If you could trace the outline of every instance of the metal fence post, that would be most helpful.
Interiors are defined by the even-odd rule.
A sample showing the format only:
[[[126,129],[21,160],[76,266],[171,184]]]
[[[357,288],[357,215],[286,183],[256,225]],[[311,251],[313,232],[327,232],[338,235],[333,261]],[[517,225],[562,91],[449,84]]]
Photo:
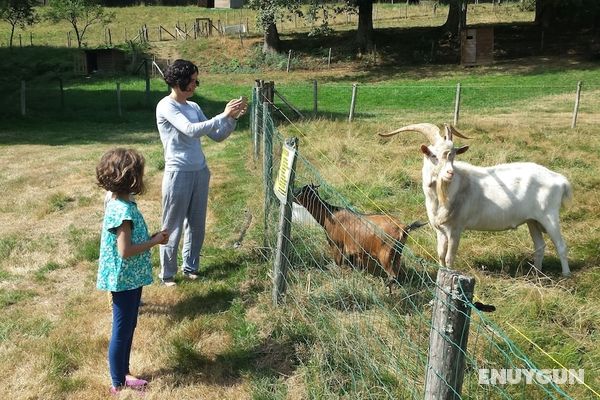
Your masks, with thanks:
[[[576,98],[575,103],[572,120],[571,128],[574,129],[576,126],[577,119],[579,106],[581,89],[582,83],[581,81],[578,81],[577,85]]]
[[[20,100],[21,110],[21,115],[24,116],[26,115],[26,83],[23,79],[21,82],[21,96]]]
[[[351,122],[352,122],[354,115],[356,100],[357,90],[357,86],[358,86],[355,82],[352,87],[352,94],[350,110],[348,121]]]
[[[459,118],[460,107],[461,89],[461,85],[462,84],[458,83],[456,88],[455,103],[454,113],[453,124],[455,126],[457,126]]]

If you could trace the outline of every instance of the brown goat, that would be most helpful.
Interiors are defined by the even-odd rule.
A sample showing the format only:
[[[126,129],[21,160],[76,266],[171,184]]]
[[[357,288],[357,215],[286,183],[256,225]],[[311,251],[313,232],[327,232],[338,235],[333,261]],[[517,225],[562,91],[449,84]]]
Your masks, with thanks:
[[[416,221],[409,225],[405,225],[395,218],[387,215],[375,214],[362,214],[354,212],[348,209],[332,205],[321,199],[317,190],[318,186],[310,184],[302,187],[294,195],[294,201],[303,206],[326,231],[327,239],[333,253],[334,259],[337,265],[341,266],[346,263],[352,266],[357,266],[377,275],[383,269],[387,275],[389,284],[399,278],[402,251],[409,232],[426,224]]]

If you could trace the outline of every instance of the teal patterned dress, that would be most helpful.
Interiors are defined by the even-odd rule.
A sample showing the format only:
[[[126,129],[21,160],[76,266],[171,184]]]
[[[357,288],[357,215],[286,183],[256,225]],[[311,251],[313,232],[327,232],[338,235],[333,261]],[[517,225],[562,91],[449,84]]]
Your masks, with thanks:
[[[135,289],[152,283],[152,268],[149,250],[127,258],[122,258],[119,254],[117,244],[117,229],[125,221],[131,221],[132,225],[131,241],[134,245],[150,239],[146,223],[135,202],[116,199],[112,199],[106,205],[101,237],[99,264],[97,279],[97,289],[116,292]]]

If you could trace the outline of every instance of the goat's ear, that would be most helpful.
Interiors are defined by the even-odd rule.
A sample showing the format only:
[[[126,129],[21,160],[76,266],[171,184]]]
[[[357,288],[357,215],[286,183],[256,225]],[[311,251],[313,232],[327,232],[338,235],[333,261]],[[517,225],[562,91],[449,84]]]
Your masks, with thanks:
[[[423,144],[420,147],[420,151],[425,155],[429,157],[433,155],[433,154],[427,145]]]
[[[457,147],[456,154],[461,154],[466,152],[469,148],[469,146],[467,145],[463,146],[462,146],[458,148]]]

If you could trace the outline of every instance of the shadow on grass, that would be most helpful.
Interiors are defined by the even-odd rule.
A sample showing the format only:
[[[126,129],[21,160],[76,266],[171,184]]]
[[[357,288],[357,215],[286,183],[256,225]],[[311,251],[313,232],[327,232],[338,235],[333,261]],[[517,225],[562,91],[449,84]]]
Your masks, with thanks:
[[[186,318],[193,318],[199,315],[214,314],[226,311],[230,308],[233,300],[239,296],[239,292],[221,287],[222,288],[213,288],[205,294],[197,294],[187,297],[175,305],[171,310],[173,318],[177,320],[182,320]]]
[[[154,379],[166,376],[173,377],[171,383],[177,387],[195,386],[202,383],[227,387],[242,383],[244,376],[251,375],[255,378],[270,377],[290,376],[297,366],[293,343],[280,343],[268,337],[255,347],[248,349],[233,349],[209,358],[192,345],[178,341],[173,343],[168,367],[160,369],[150,374],[149,378]]]
[[[14,101],[12,105],[0,104],[9,115],[2,115],[3,123],[0,129],[0,145],[29,144],[62,145],[97,143],[124,143],[128,144],[145,143],[152,140],[159,141],[159,135],[156,127],[155,106],[166,93],[153,91],[149,103],[145,104],[144,91],[125,91],[121,93],[123,99],[122,116],[118,116],[118,111],[115,92],[108,90],[85,91],[74,89],[65,94],[70,99],[64,109],[60,108],[51,90],[39,94],[39,104],[28,102],[26,116],[22,117]],[[208,101],[201,97],[195,96],[194,101],[198,102],[209,117],[218,114],[225,103]]]
[[[329,48],[332,48],[332,61],[356,61],[363,67],[364,79],[374,81],[388,78],[390,70],[407,69],[406,73],[417,78],[429,78],[437,76],[441,70],[429,68],[434,65],[441,66],[446,65],[454,67],[460,64],[460,44],[457,37],[453,39],[440,27],[411,27],[407,28],[379,28],[374,30],[373,41],[379,57],[375,60],[370,53],[359,55],[356,46],[356,30],[337,32],[329,36],[309,36],[305,33],[287,35],[282,41],[282,47],[286,50],[291,49],[295,53],[309,57],[322,56],[326,61]],[[521,23],[479,24],[476,27],[494,27],[494,61],[501,61],[521,59],[525,57],[553,57],[564,60],[565,56],[571,59],[575,58],[593,60],[600,58],[598,43],[598,34],[592,29],[581,29],[577,27],[564,27],[565,29],[546,29],[532,22]],[[523,74],[547,72],[548,66],[539,63],[531,70],[522,71]],[[568,62],[557,65],[559,69],[588,68],[583,65]],[[331,81],[339,81],[339,76],[331,75]],[[513,71],[518,75],[520,71]]]
[[[96,74],[86,77],[73,74],[72,60],[77,50],[48,47],[30,47],[10,50],[0,47],[0,117],[3,121],[0,131],[0,145],[29,144],[61,145],[95,143],[146,143],[150,140],[159,140],[155,117],[155,106],[168,92],[166,84],[159,79],[151,79],[150,93],[146,95],[144,78],[124,72],[118,75]],[[198,103],[209,118],[222,112],[227,101],[207,100],[201,87],[191,100]],[[240,120],[238,129],[248,128],[248,118]],[[22,96],[22,81],[25,85],[25,97]],[[118,97],[117,83],[121,84]]]
[[[477,268],[494,273],[514,277],[526,275],[538,272],[533,265],[533,258],[527,254],[514,255],[499,257],[488,257],[475,259],[474,263]],[[562,269],[560,259],[555,256],[545,256],[542,263],[542,274],[558,278],[562,277]],[[569,259],[569,267],[572,273],[579,270],[589,263],[584,261]]]

